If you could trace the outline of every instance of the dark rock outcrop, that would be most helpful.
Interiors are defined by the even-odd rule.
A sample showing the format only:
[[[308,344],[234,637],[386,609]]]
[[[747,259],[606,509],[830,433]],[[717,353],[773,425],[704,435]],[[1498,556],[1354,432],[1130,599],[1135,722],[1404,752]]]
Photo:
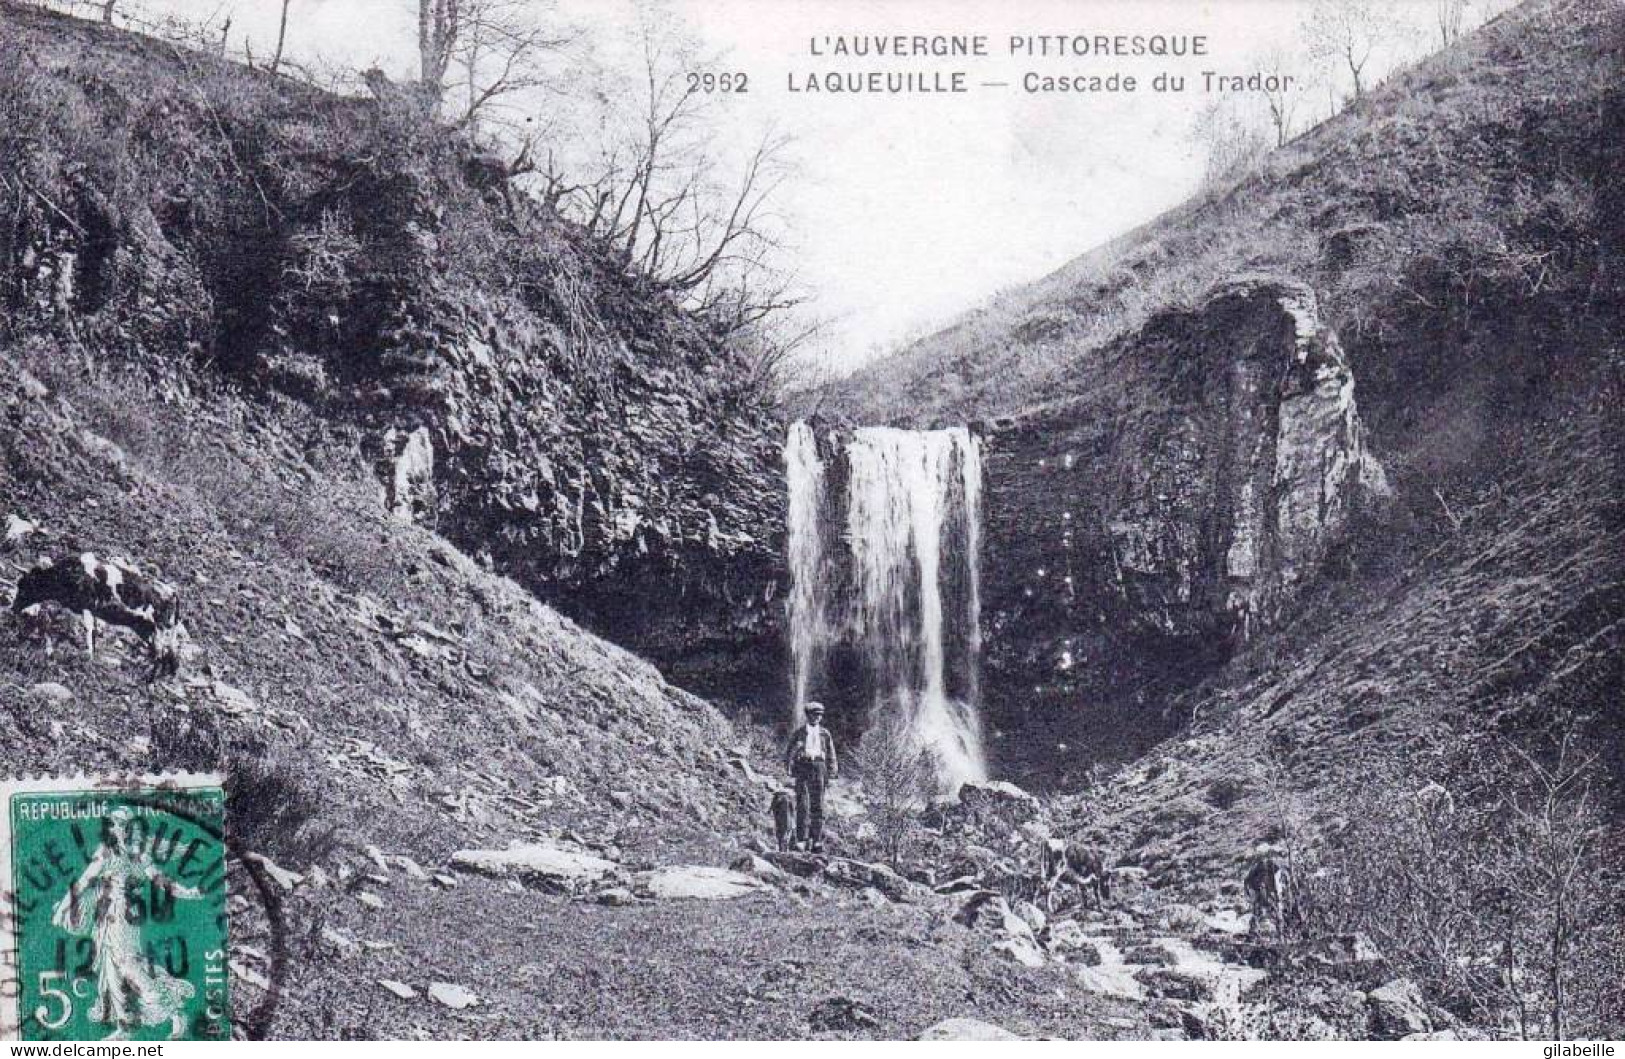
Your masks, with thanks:
[[[23,153],[0,145],[0,169],[33,190],[0,220],[0,310],[6,332],[70,335],[92,353],[144,369],[178,390],[218,382],[306,404],[356,441],[379,469],[383,510],[432,527],[593,629],[640,650],[688,686],[722,694],[778,684],[779,656],[753,639],[775,616],[783,503],[778,426],[725,337],[589,233],[514,190],[500,165],[401,107],[380,87],[372,100],[341,99],[204,56],[157,49],[146,64],[57,64],[52,57],[103,44],[98,27],[7,5],[0,85]]]
[[[1196,680],[1238,645],[1281,620],[1296,592],[1314,576],[1358,504],[1387,490],[1382,471],[1365,446],[1350,372],[1335,335],[1321,321],[1313,291],[1295,282],[1255,275],[1220,284],[1195,309],[1165,312],[1120,342],[1114,356],[1136,361],[1137,371],[1078,382],[1082,395],[987,424],[987,552],[983,567],[989,668],[995,727],[1022,730],[1022,741],[1065,740],[1092,711],[1119,709],[1126,723],[1113,726],[1130,739],[1158,734],[1157,691]]]

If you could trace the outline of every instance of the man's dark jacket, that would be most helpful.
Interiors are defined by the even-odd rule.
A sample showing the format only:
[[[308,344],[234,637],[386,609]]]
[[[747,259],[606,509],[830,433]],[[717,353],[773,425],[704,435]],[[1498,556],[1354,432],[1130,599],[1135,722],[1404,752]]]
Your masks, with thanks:
[[[797,765],[803,760],[808,726],[804,724],[796,729],[789,741],[786,756],[787,770],[794,773]],[[830,778],[834,778],[838,772],[838,763],[833,738],[828,728],[820,726],[825,764]]]

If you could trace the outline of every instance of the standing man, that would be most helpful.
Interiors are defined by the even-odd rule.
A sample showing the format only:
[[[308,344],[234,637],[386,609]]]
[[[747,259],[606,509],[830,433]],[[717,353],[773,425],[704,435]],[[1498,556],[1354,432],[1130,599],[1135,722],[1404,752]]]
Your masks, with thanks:
[[[838,762],[832,735],[823,725],[824,706],[816,701],[805,705],[806,723],[798,728],[790,738],[786,756],[787,766],[794,783],[796,810],[796,848],[822,853],[824,798],[827,783],[838,775]]]

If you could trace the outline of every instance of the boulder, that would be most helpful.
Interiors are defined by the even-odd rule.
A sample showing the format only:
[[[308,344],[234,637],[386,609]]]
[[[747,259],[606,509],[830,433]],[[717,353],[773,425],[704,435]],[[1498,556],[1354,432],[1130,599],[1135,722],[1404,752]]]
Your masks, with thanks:
[[[1308,940],[1298,945],[1294,954],[1299,960],[1343,971],[1363,971],[1381,966],[1384,960],[1383,954],[1364,933],[1355,933],[1323,936]]]
[[[437,504],[434,480],[435,456],[431,436],[427,427],[420,427],[408,433],[390,430],[384,438],[385,458],[384,478],[385,488],[385,506],[391,516],[400,521],[415,522],[432,515]]]
[[[761,856],[747,852],[736,859],[729,865],[733,871],[753,876],[766,882],[778,883],[786,880],[790,877],[784,870]]]
[[[960,804],[971,810],[994,808],[1002,810],[1014,810],[1027,815],[1035,815],[1041,808],[1039,799],[1012,783],[1000,780],[991,780],[983,782],[968,782],[959,787],[958,798]]]
[[[1176,967],[1158,967],[1145,969],[1135,973],[1134,977],[1153,996],[1174,1000],[1193,1002],[1211,1001],[1214,995],[1212,982],[1205,977]]]
[[[825,858],[813,854],[800,852],[775,852],[769,851],[761,854],[762,859],[781,869],[788,874],[802,878],[815,878],[821,874],[826,863]]]
[[[1153,919],[1153,923],[1158,929],[1181,934],[1195,934],[1205,931],[1208,927],[1208,917],[1198,909],[1188,904],[1174,903],[1158,909]]]
[[[956,921],[985,936],[991,941],[991,950],[1027,967],[1039,967],[1045,964],[1046,958],[1031,929],[1010,907],[1002,896],[990,891],[979,891],[963,904],[954,917]]]
[[[973,1018],[960,1017],[946,1019],[931,1026],[920,1033],[916,1039],[923,1041],[973,1041],[1018,1040],[1023,1039],[997,1025]]]
[[[454,983],[435,982],[430,984],[427,991],[430,998],[440,1004],[453,1010],[462,1010],[480,1003],[477,995],[465,987]]]
[[[11,512],[6,517],[3,538],[0,538],[0,548],[8,548],[18,545],[41,529],[39,523],[23,518]]]
[[[808,1023],[813,1030],[821,1032],[835,1032],[877,1028],[880,1021],[863,1005],[849,997],[829,997],[817,1005],[809,1014]]]
[[[1177,961],[1177,956],[1166,946],[1158,942],[1152,942],[1126,948],[1123,955],[1123,961],[1128,964],[1158,966],[1173,966]]]
[[[1410,1035],[1430,1033],[1434,1030],[1427,1012],[1427,1006],[1419,988],[1412,980],[1400,978],[1392,980],[1368,993],[1366,1002],[1373,1038],[1384,1040],[1396,1040]]]
[[[1145,995],[1145,990],[1141,983],[1120,964],[1073,966],[1072,973],[1078,987],[1088,992],[1124,999],[1141,1000]]]
[[[603,879],[617,868],[613,862],[577,849],[547,841],[512,845],[502,850],[463,850],[452,853],[451,864],[452,868],[498,878],[513,879],[529,885],[537,885],[548,889],[570,891],[583,884]]]
[[[643,873],[634,878],[634,885],[638,892],[657,899],[723,900],[746,896],[767,890],[766,884],[755,876],[717,867],[697,865],[679,865],[666,867]]]
[[[803,853],[770,853],[761,854],[761,859],[791,875],[806,878],[820,878],[832,884],[853,890],[876,889],[893,901],[912,901],[926,895],[925,888],[901,876],[886,865]]]
[[[1046,959],[1042,949],[1031,935],[1017,932],[1011,932],[991,945],[991,949],[1017,963],[1030,968],[1037,968],[1045,965]]]
[[[1047,916],[1043,911],[1030,901],[1018,900],[1012,906],[1012,910],[1026,923],[1035,935],[1043,932],[1047,925]]]
[[[888,899],[901,902],[915,899],[923,893],[923,888],[901,876],[886,865],[855,861],[842,858],[831,858],[824,867],[823,874],[830,881],[842,886],[857,889],[873,888],[885,895]]]
[[[27,692],[27,698],[36,703],[47,706],[64,706],[74,701],[74,693],[64,685],[54,682],[43,682],[32,685]]]
[[[1087,966],[1100,965],[1102,958],[1099,948],[1076,920],[1053,921],[1041,937],[1050,953],[1075,959]]]

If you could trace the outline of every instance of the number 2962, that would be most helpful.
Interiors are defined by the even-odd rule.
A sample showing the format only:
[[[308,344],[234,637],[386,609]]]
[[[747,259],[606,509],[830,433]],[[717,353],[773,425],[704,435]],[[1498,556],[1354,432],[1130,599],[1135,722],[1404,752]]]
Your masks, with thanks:
[[[690,72],[686,74],[689,92],[744,94],[748,91],[748,76],[744,71],[719,73],[709,72]]]

